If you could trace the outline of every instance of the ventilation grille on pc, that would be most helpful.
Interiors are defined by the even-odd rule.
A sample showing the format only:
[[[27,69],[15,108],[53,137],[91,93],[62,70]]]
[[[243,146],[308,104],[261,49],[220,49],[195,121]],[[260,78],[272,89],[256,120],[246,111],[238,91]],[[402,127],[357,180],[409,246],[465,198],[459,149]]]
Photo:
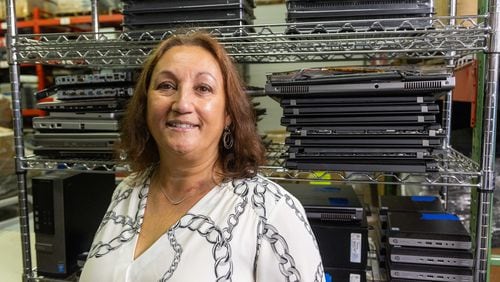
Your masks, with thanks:
[[[353,220],[353,216],[350,214],[339,214],[325,213],[321,213],[321,220],[330,221],[351,221]]]
[[[296,2],[288,2],[288,6],[291,8],[324,8],[347,7],[358,7],[368,9],[376,7],[377,8],[383,7],[385,6],[395,8],[410,8],[424,4],[418,1],[414,0],[382,0],[360,1],[352,1],[337,1],[333,2],[323,1],[306,2],[308,1]],[[424,3],[429,5],[431,3]],[[428,1],[422,1],[425,2],[430,2]]]
[[[440,89],[442,88],[441,81],[414,81],[410,82],[405,82],[404,87],[407,90],[421,90],[425,89],[432,90]]]
[[[279,92],[283,94],[302,94],[307,93],[309,92],[309,88],[308,86],[300,85],[291,85],[289,86],[283,86],[279,87]]]

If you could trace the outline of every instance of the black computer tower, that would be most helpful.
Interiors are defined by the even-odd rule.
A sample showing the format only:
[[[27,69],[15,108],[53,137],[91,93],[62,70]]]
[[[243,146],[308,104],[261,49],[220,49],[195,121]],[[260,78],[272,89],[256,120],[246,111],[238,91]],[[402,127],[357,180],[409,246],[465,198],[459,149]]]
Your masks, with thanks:
[[[115,186],[115,175],[107,173],[95,173],[64,171],[57,171],[46,175],[32,178],[32,184],[33,206],[35,234],[35,246],[37,261],[37,274],[49,277],[66,277],[77,270],[77,255],[89,250],[95,233],[103,217],[110,202]]]
[[[368,242],[368,225],[365,217],[361,223],[347,223],[317,220],[309,219],[311,228],[315,235],[317,240],[324,267],[335,268],[344,268],[361,270],[365,270],[367,266]]]

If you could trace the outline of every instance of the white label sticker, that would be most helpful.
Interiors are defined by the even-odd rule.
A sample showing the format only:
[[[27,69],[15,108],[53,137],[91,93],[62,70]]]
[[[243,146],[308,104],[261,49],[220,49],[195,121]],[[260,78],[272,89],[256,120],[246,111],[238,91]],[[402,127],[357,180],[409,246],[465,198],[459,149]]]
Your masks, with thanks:
[[[361,280],[361,276],[358,274],[353,274],[351,273],[349,278],[349,282],[360,282]]]
[[[61,17],[60,20],[60,25],[69,25],[71,23],[71,19],[68,17]]]
[[[361,246],[362,234],[360,233],[351,233],[351,237],[350,260],[353,263],[361,263]]]

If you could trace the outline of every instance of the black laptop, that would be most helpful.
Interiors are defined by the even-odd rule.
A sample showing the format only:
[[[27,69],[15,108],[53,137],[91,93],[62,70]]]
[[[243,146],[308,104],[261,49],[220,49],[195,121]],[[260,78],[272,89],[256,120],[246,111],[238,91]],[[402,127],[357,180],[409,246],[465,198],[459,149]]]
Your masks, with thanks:
[[[129,100],[130,99],[124,98],[95,98],[93,99],[82,99],[59,101],[43,102],[37,103],[36,108],[44,110],[54,112],[83,112],[81,111],[90,112],[104,112],[115,111],[124,109]]]
[[[351,95],[343,96],[337,96],[331,97],[291,97],[293,98],[283,97],[280,101],[280,105],[283,107],[308,106],[314,105],[329,106],[335,105],[339,106],[343,106],[347,105],[354,106],[362,104],[379,105],[402,105],[419,103],[432,103],[436,101],[440,95],[410,96],[399,95],[397,96],[385,96],[381,95],[377,96],[365,96],[358,97]]]
[[[399,159],[395,160],[385,159],[354,159],[350,158],[342,159],[328,159],[312,158],[310,159],[287,159],[285,162],[285,167],[294,170],[309,170],[313,171],[317,170],[324,171],[340,171],[363,172],[391,172],[395,173],[400,172],[416,173],[437,172],[439,169],[438,163],[434,160],[416,159]]]
[[[316,158],[325,159],[344,159],[348,158],[363,159],[432,159],[434,151],[426,148],[408,148],[400,147],[402,148],[394,147],[386,148],[380,147],[338,147],[334,148],[324,147],[297,147],[293,146],[288,148],[288,158],[292,160],[308,159]]]
[[[419,148],[426,147],[441,147],[441,138],[422,138],[417,136],[412,138],[408,137],[393,138],[385,137],[363,136],[355,137],[342,137],[324,138],[318,137],[287,137],[285,140],[285,144],[291,146],[314,147],[318,147],[322,146],[327,147],[398,147],[415,147]]]
[[[344,105],[336,106],[319,106],[297,107],[288,107],[283,109],[283,114],[287,116],[322,116],[329,115],[327,116],[356,115],[384,115],[407,114],[423,114],[427,113],[436,114],[440,113],[438,104],[417,104],[413,105],[366,105],[348,106]]]
[[[390,137],[406,136],[408,137],[413,136],[444,137],[445,133],[440,124],[436,123],[435,124],[425,125],[382,125],[313,125],[293,125],[287,126],[287,131],[290,132],[290,136],[300,136],[305,137],[312,136],[333,137],[339,135],[349,136],[368,135],[377,135]]]
[[[368,72],[348,71],[336,68],[314,68],[310,69],[304,69],[287,72],[275,73],[268,75],[265,90],[268,95],[281,96],[322,94],[327,95],[352,93],[353,94],[370,94],[387,95],[409,93],[415,94],[422,93],[432,93],[445,91],[453,89],[455,85],[455,78],[447,74],[391,71],[372,71]]]
[[[360,116],[356,115],[346,116],[324,116],[320,117],[316,116],[306,117],[281,117],[281,123],[283,126],[296,125],[347,125],[374,125],[389,124],[393,125],[398,124],[432,124],[436,122],[436,115],[432,114],[419,114],[407,115],[400,114],[387,116],[382,115],[370,116]]]

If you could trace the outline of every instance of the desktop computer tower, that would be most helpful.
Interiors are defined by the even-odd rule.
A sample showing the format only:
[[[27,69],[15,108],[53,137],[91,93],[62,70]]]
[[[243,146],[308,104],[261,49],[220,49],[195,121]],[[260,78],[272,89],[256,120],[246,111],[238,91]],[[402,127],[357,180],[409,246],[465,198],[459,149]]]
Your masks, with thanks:
[[[89,250],[95,233],[103,217],[110,202],[115,186],[115,175],[107,173],[94,173],[67,171],[57,171],[49,174],[32,178],[33,207],[35,234],[35,247],[37,260],[37,274],[43,276],[60,278],[68,276],[77,271],[77,256]]]

